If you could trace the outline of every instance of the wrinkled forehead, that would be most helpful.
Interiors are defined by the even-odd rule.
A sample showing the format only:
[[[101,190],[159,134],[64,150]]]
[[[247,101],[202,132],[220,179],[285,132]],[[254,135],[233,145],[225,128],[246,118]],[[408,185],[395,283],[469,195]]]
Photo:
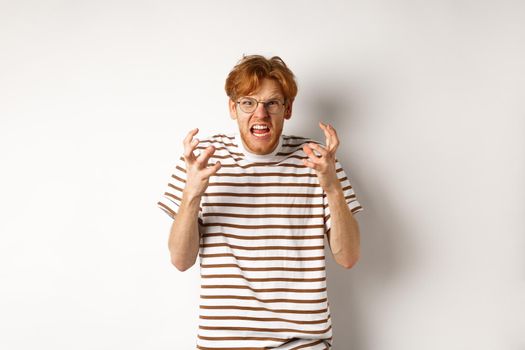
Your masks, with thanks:
[[[284,98],[283,90],[278,81],[274,79],[265,78],[261,80],[256,84],[254,83],[245,85],[244,88],[239,91],[240,96],[247,96],[266,99],[275,97]]]

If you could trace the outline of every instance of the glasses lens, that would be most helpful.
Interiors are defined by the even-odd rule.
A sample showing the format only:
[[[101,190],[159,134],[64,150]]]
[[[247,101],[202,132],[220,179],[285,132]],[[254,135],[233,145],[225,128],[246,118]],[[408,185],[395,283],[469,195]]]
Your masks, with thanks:
[[[255,111],[257,107],[258,103],[256,99],[249,97],[243,97],[239,99],[239,104],[242,111],[246,113],[251,113]],[[277,114],[281,112],[283,106],[283,102],[278,99],[275,99],[264,102],[267,112],[271,114]]]
[[[269,114],[270,113],[275,114],[280,112],[281,110],[282,105],[281,101],[277,100],[271,100],[266,102],[266,108]]]
[[[247,113],[251,113],[252,112],[256,109],[257,103],[257,102],[255,99],[247,97],[244,97],[239,100],[240,109]]]

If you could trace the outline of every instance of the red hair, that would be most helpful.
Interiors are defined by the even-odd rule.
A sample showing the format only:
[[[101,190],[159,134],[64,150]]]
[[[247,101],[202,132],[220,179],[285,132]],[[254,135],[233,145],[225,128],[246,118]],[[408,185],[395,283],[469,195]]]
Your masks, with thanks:
[[[226,79],[225,88],[226,93],[232,100],[236,100],[238,97],[247,95],[259,89],[261,82],[264,78],[274,79],[280,86],[285,98],[285,103],[290,104],[294,101],[298,90],[294,75],[281,58],[276,55],[268,59],[260,55],[243,55],[243,59],[239,60]]]

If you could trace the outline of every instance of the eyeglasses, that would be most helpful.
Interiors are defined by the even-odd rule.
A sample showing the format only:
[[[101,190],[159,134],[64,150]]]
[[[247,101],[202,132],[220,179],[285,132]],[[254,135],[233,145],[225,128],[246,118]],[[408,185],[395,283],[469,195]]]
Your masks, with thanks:
[[[240,107],[242,111],[246,113],[250,113],[254,112],[257,108],[259,103],[263,103],[266,110],[269,114],[278,114],[282,111],[285,104],[279,99],[273,99],[266,101],[259,101],[254,98],[248,97],[241,97],[237,103]]]

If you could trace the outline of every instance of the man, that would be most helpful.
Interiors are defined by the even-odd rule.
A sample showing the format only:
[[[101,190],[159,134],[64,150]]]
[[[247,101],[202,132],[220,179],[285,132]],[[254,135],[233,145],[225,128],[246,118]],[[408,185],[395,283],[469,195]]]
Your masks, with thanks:
[[[168,241],[172,262],[181,272],[191,267],[199,253],[201,278],[200,318],[196,349],[294,349],[311,350],[331,349],[332,333],[329,304],[327,299],[324,242],[325,233],[335,261],[346,268],[352,267],[359,258],[359,227],[353,214],[363,210],[342,167],[335,155],[340,142],[333,126],[318,123],[326,136],[326,146],[304,137],[282,135],[284,121],[290,119],[297,90],[294,75],[279,57],[266,58],[258,55],[244,56],[229,74],[225,87],[229,100],[229,115],[238,123],[238,132],[227,135],[219,134],[199,140],[195,137],[199,129],[191,130],[184,140],[184,153],[178,161],[164,193],[156,204],[174,219]]]

